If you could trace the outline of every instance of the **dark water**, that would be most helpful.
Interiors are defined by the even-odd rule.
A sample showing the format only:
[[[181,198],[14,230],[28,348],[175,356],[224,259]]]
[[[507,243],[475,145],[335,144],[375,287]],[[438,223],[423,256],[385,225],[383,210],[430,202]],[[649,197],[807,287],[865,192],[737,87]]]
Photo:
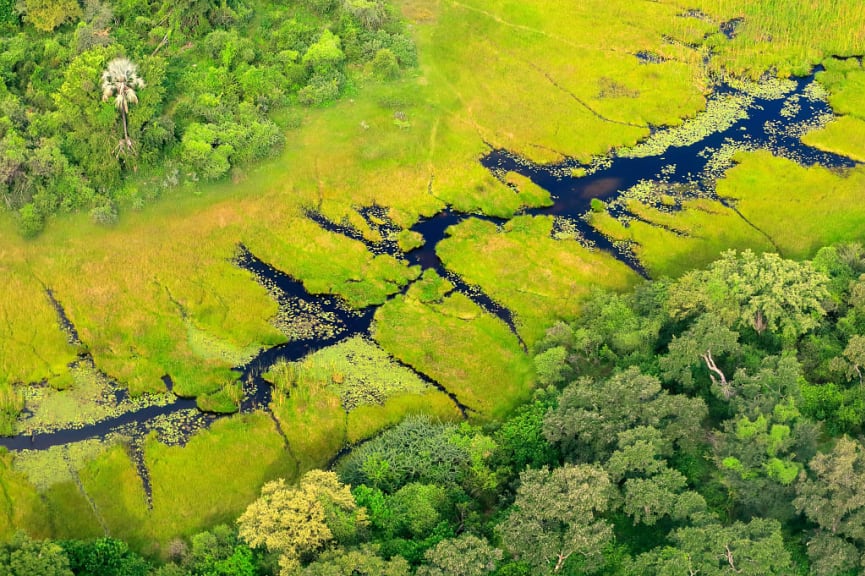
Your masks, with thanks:
[[[550,207],[526,209],[524,214],[560,216],[571,220],[586,244],[609,252],[640,274],[647,275],[638,262],[591,227],[580,217],[589,210],[592,199],[613,200],[624,190],[644,180],[692,187],[711,197],[717,172],[710,163],[711,152],[731,143],[753,149],[765,148],[806,165],[818,164],[841,170],[855,165],[849,158],[819,151],[803,144],[796,133],[786,133],[783,127],[800,125],[830,112],[826,103],[805,98],[805,89],[814,76],[796,80],[796,90],[777,100],[755,98],[748,109],[748,116],[721,132],[712,133],[695,144],[669,148],[659,155],[635,159],[614,152],[598,166],[584,166],[571,159],[552,166],[535,165],[504,150],[493,150],[479,161],[502,180],[509,170],[523,175],[550,192],[554,203]],[[355,311],[334,296],[308,294],[302,283],[265,263],[241,245],[234,263],[252,273],[290,315],[296,310],[317,311],[320,323],[314,331],[300,335],[288,343],[262,350],[250,363],[235,368],[245,391],[239,411],[269,410],[272,388],[262,375],[279,360],[296,361],[313,352],[356,335],[368,336],[377,306]],[[425,245],[404,255],[397,246],[396,235],[402,230],[389,220],[384,206],[363,206],[356,210],[383,239],[374,243],[347,222],[332,222],[312,209],[306,215],[324,229],[363,242],[373,254],[389,254],[423,270],[434,270],[485,310],[501,319],[519,337],[511,310],[446,268],[435,251],[437,244],[447,236],[447,229],[469,218],[480,218],[501,225],[508,220],[444,210],[432,217],[421,220],[410,229],[422,235]],[[12,450],[41,449],[119,433],[130,439],[128,446],[149,495],[149,479],[144,461],[141,440],[152,428],[153,419],[195,409],[195,400],[176,397],[165,406],[149,406],[79,428],[0,439],[0,445]],[[46,288],[46,294],[57,313],[58,322],[72,343],[81,346],[79,335],[54,293]],[[219,417],[198,412],[184,434],[182,430],[176,441],[182,444],[193,433]],[[446,393],[465,416],[467,409],[455,396],[425,374],[419,374],[424,380]],[[711,98],[737,93],[731,86],[719,86]],[[588,176],[572,177],[573,169],[588,170]],[[619,206],[611,211],[616,217],[624,214]],[[171,392],[171,377],[166,376],[167,389]],[[797,105],[784,107],[792,99]]]

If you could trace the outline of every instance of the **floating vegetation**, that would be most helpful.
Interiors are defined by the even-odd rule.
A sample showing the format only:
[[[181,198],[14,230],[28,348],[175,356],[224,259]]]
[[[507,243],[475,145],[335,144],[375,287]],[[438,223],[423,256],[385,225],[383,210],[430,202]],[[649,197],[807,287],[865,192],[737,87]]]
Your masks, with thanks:
[[[42,450],[23,450],[16,453],[13,463],[13,469],[26,475],[29,480],[39,491],[43,492],[55,484],[74,481],[73,474],[77,474],[88,462],[94,459],[117,439],[92,439],[61,446],[55,446]]]
[[[585,238],[581,231],[579,222],[575,218],[561,216],[554,217],[551,233],[551,237],[557,240],[573,240],[588,248],[592,248],[594,244]]]
[[[344,332],[345,327],[335,313],[323,309],[317,302],[298,297],[293,296],[280,299],[280,308],[278,314],[272,321],[277,328],[292,341],[313,339],[317,337],[324,338],[332,338]]]
[[[213,417],[203,414],[199,409],[189,408],[157,416],[147,422],[147,430],[155,432],[159,441],[167,446],[184,445],[188,442],[192,435],[208,426]]]
[[[823,102],[827,101],[829,94],[826,88],[819,81],[813,81],[806,85],[803,91],[803,95],[811,102]]]
[[[42,434],[58,430],[76,429],[130,412],[136,411],[148,406],[164,406],[174,401],[175,397],[171,394],[146,394],[133,398],[122,388],[88,362],[82,361],[71,367],[72,384],[67,388],[60,390],[44,385],[33,385],[23,388],[25,407],[17,423],[18,433],[22,435]]]
[[[783,118],[794,118],[801,112],[800,95],[793,95],[785,101],[780,113]]]
[[[714,181],[719,177],[734,164],[734,158],[737,154],[754,149],[754,147],[747,138],[739,141],[727,138],[718,149],[711,148],[707,148],[700,152],[699,156],[707,158],[704,173],[704,186],[707,191],[707,197],[712,189],[714,191]]]
[[[706,111],[693,118],[686,120],[683,124],[655,132],[646,140],[632,147],[618,150],[618,156],[626,158],[638,158],[661,155],[671,147],[685,147],[696,143],[704,139],[711,134],[721,132],[729,128],[739,121],[748,118],[748,108],[754,103],[754,97],[743,93],[736,94],[726,94],[708,101]]]
[[[318,351],[297,362],[277,362],[265,376],[279,389],[291,395],[294,389],[303,388],[315,391],[319,387],[309,384],[316,383],[339,397],[343,408],[348,411],[363,405],[381,405],[391,396],[408,393],[423,393],[431,388],[413,371],[397,362],[386,352],[369,340],[361,336],[356,336]]]
[[[759,99],[770,100],[778,100],[784,98],[797,88],[797,83],[793,80],[786,78],[780,78],[772,76],[765,76],[758,81],[754,81],[744,78],[731,77],[729,76],[724,78],[723,83],[736,90]]]

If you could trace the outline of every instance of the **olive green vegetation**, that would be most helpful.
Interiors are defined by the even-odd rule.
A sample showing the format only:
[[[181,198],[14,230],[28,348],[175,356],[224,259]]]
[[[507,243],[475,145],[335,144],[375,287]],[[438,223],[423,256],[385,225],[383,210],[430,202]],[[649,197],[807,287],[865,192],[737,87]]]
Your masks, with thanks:
[[[701,0],[691,1],[675,0],[682,10],[697,10],[716,23],[737,18],[743,19],[736,27],[733,39],[729,40],[718,32],[705,42],[715,53],[710,65],[714,69],[758,77],[768,70],[776,70],[780,76],[803,75],[828,56],[845,56],[862,54],[865,43],[865,6],[858,2],[845,0],[830,0],[823,2],[751,2],[747,0]]]
[[[865,9],[853,1],[784,4],[715,0],[699,2],[508,2],[399,0],[396,5],[418,47],[419,65],[395,71],[380,57],[374,70],[359,60],[341,67],[343,98],[319,109],[255,110],[256,122],[280,124],[286,141],[277,158],[253,165],[232,156],[214,137],[244,118],[240,97],[219,129],[206,122],[177,122],[172,162],[145,167],[144,147],[138,172],[121,161],[110,167],[118,184],[94,196],[93,215],[0,214],[0,341],[0,431],[10,433],[25,396],[19,389],[38,380],[71,391],[68,402],[43,403],[42,416],[70,414],[90,395],[66,367],[80,349],[70,345],[42,288],[52,288],[100,370],[136,394],[165,391],[161,377],[169,373],[179,393],[198,397],[203,406],[222,411],[236,407],[237,374],[229,369],[258,349],[296,337],[298,330],[315,329],[287,321],[267,288],[232,263],[239,242],[266,261],[300,279],[310,291],[335,294],[354,307],[385,302],[375,317],[374,340],[388,353],[436,380],[479,418],[499,417],[530,395],[535,380],[533,364],[507,326],[429,272],[403,295],[392,296],[419,275],[397,258],[371,254],[362,243],[324,230],[303,216],[312,207],[334,222],[348,221],[372,241],[379,239],[354,208],[378,203],[403,230],[446,206],[511,219],[522,207],[548,204],[548,195],[512,174],[492,175],[476,160],[491,147],[508,149],[537,162],[570,157],[586,162],[617,147],[634,147],[654,126],[678,124],[702,110],[710,83],[718,70],[751,75],[806,70],[832,54],[862,53]],[[273,410],[289,448],[270,416],[260,413],[223,419],[181,448],[151,435],[143,448],[154,492],[151,512],[126,450],[114,444],[76,470],[82,488],[67,478],[39,490],[5,460],[0,476],[7,505],[0,534],[23,526],[36,535],[95,534],[106,526],[148,552],[159,553],[170,539],[237,516],[266,480],[322,465],[346,442],[356,442],[416,411],[457,419],[454,403],[440,391],[389,396],[383,405],[360,405],[346,414],[339,394],[312,380],[297,389],[276,387]],[[806,256],[828,241],[862,236],[855,190],[862,188],[859,168],[846,176],[755,153],[745,154],[717,188],[753,226],[713,202],[684,203],[681,213],[663,214],[654,203],[630,208],[655,227],[633,220],[626,229],[597,211],[592,222],[615,238],[626,239],[651,273],[677,274],[731,246],[768,250],[766,234],[785,256]],[[608,256],[583,248],[564,225],[553,240],[551,219],[519,217],[500,230],[471,219],[455,229],[440,249],[446,263],[513,311],[520,334],[528,344],[538,339],[543,323],[578,314],[581,296],[597,281],[622,290],[636,277]],[[56,56],[56,77],[34,77],[34,94],[57,91],[87,113],[94,149],[109,147],[89,165],[110,164],[120,128],[116,110],[59,75],[70,57],[78,62],[70,71],[95,86],[110,50],[100,45],[77,56],[71,32],[93,39],[95,13],[71,14],[54,35],[13,36],[5,61]],[[141,103],[130,108],[131,130],[144,130],[137,120],[158,111],[157,84],[176,97],[191,83],[203,82],[189,96],[208,109],[220,79],[174,73],[158,81],[142,59]],[[114,44],[141,43],[129,56],[150,54],[166,32],[121,18],[107,33]],[[853,69],[834,85],[827,80],[831,103],[852,119],[864,111],[856,99],[859,77]],[[194,39],[188,52],[175,33],[157,56],[197,64],[216,44]],[[256,29],[256,57],[267,61],[267,26],[278,28],[272,17],[239,21]],[[855,140],[830,132],[820,146],[861,156]],[[224,63],[243,39],[232,37],[218,56],[232,75],[245,66]],[[719,22],[745,16],[733,41],[718,33]],[[18,226],[45,222],[45,232],[29,242],[19,237]],[[229,173],[232,182],[195,183],[195,176]],[[313,13],[292,4],[279,10],[298,10],[300,21],[310,23]],[[72,167],[64,179],[100,178]],[[409,250],[418,240],[404,230],[400,245]],[[29,37],[39,39],[40,50],[21,50]],[[640,63],[639,51],[656,56],[659,63]],[[63,191],[58,179],[38,185]],[[682,15],[696,5],[704,14]],[[23,119],[16,103],[14,121]]]
[[[373,336],[385,349],[393,350],[396,357],[442,384],[464,404],[480,416],[501,415],[529,396],[532,382],[532,363],[506,324],[481,308],[462,293],[451,292],[452,286],[432,271],[428,271],[421,281],[411,286],[405,295],[400,295],[389,301],[376,312]]]
[[[553,217],[518,216],[510,220],[500,229],[493,223],[477,219],[469,219],[449,229],[447,238],[438,245],[437,251],[446,266],[470,282],[484,287],[492,298],[515,314],[517,329],[527,345],[531,345],[541,337],[546,327],[554,320],[573,317],[578,313],[579,305],[592,286],[623,289],[635,282],[639,277],[626,266],[605,252],[586,248],[574,240],[556,240],[550,236],[553,224]]]
[[[723,250],[731,248],[751,248],[762,251],[773,251],[773,246],[770,240],[746,222],[734,211],[719,202],[706,199],[694,199],[681,202],[676,212],[665,211],[633,200],[627,203],[628,212],[637,217],[624,224],[607,212],[587,214],[587,219],[592,226],[607,236],[619,242],[625,242],[652,277],[677,276],[691,268],[694,263],[705,264],[715,259]]]
[[[727,172],[726,176],[717,183],[717,192],[721,197],[733,200],[739,212],[756,228],[771,238],[778,252],[787,257],[804,258],[813,255],[819,247],[830,243],[861,238],[865,223],[865,207],[862,203],[862,191],[865,186],[865,171],[861,166],[842,174],[817,166],[806,168],[790,160],[775,157],[764,151],[742,153],[738,158],[739,164]]]
[[[865,160],[865,105],[865,71],[860,60],[856,58],[840,59],[830,58],[823,62],[825,70],[817,74],[818,81],[825,86],[829,93],[828,100],[836,114],[842,116],[820,130],[806,134],[803,138],[803,142],[821,149],[849,156],[861,162]]]
[[[404,393],[420,394],[428,389],[428,385],[409,369],[393,362],[383,350],[362,337],[357,336],[309,355],[298,363],[282,362],[272,367],[270,373],[278,377],[279,387],[287,391],[293,388],[303,387],[310,390],[310,394],[317,395],[306,382],[313,381],[326,388],[328,393],[338,395],[343,408],[348,411],[364,405],[384,404],[390,397]]]

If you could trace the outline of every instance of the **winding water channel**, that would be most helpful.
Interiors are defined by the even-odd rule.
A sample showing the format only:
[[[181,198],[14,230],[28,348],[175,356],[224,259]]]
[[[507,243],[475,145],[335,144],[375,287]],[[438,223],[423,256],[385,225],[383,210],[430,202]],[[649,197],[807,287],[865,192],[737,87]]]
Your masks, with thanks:
[[[552,166],[535,165],[503,150],[492,150],[479,161],[502,180],[507,172],[518,172],[550,192],[554,204],[548,207],[526,209],[523,214],[555,216],[571,223],[585,245],[607,251],[645,277],[645,271],[631,254],[596,231],[582,218],[594,197],[608,202],[641,181],[663,181],[667,184],[689,186],[714,199],[714,182],[718,175],[717,152],[725,148],[750,149],[765,148],[805,165],[817,164],[838,169],[853,167],[853,160],[803,145],[799,137],[808,127],[832,114],[827,103],[810,92],[813,76],[797,79],[782,96],[758,97],[727,85],[718,86],[710,98],[710,103],[738,97],[746,113],[720,130],[713,131],[683,145],[675,145],[649,155],[619,150],[587,167],[571,160]],[[241,244],[235,264],[249,271],[272,293],[283,307],[299,305],[323,315],[331,327],[326,335],[312,334],[262,351],[247,364],[236,368],[245,391],[239,412],[269,410],[272,386],[260,376],[279,360],[296,361],[318,350],[357,335],[369,336],[377,305],[355,311],[333,296],[309,294],[300,282],[262,261]],[[368,206],[357,209],[371,227],[378,231],[383,240],[374,243],[353,227],[327,220],[322,214],[310,210],[306,216],[326,230],[363,242],[372,253],[392,255],[412,266],[434,270],[483,309],[501,319],[519,339],[512,312],[488,296],[481,287],[471,285],[445,267],[435,251],[438,244],[445,237],[447,228],[470,218],[480,218],[503,225],[507,220],[446,210],[411,227],[424,238],[424,246],[405,254],[398,248],[395,238],[400,229],[389,221],[384,207]],[[187,436],[178,440],[184,443],[190,435],[219,417],[194,410],[196,400],[177,397],[166,404],[146,406],[84,426],[0,439],[0,445],[12,450],[40,450],[119,433],[130,440],[131,452],[149,497],[149,481],[143,455],[143,440],[156,418],[185,411],[192,414]],[[72,343],[81,344],[73,322],[62,309],[62,297],[46,287],[46,295],[58,314],[58,320]],[[426,382],[447,394],[465,416],[468,409],[452,394],[426,375],[419,374]],[[627,216],[622,207],[613,203],[611,213],[615,216]],[[92,363],[92,359],[84,353],[78,361]],[[656,130],[650,140],[664,134],[666,130]],[[170,376],[165,377],[170,392]]]

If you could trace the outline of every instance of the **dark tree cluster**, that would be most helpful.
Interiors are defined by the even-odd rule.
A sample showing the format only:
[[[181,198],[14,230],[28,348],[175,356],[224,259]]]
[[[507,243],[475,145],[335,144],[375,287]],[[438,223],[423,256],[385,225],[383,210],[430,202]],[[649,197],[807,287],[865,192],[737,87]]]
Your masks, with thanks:
[[[179,183],[223,178],[244,165],[272,154],[282,144],[284,131],[300,121],[291,107],[319,105],[338,98],[358,77],[394,78],[417,62],[415,48],[391,7],[382,0],[117,0],[0,0],[0,207],[17,214],[23,235],[38,235],[50,215],[88,209],[97,223],[113,223],[120,205],[138,207]]]

